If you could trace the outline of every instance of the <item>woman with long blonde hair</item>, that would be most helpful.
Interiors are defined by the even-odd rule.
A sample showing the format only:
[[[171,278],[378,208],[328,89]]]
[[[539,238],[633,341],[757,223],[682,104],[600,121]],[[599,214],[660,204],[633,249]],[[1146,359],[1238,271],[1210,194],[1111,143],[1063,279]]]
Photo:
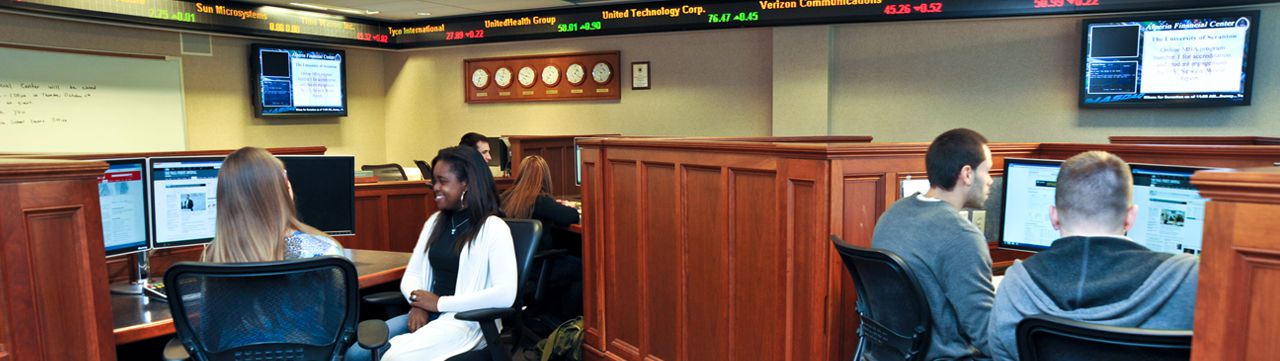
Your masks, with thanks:
[[[562,227],[578,223],[581,219],[576,209],[559,203],[551,194],[552,184],[551,172],[545,160],[541,156],[533,155],[521,159],[519,172],[512,188],[502,194],[501,198],[503,211],[509,218],[536,219],[550,225]]]
[[[216,232],[213,242],[204,250],[202,261],[223,263],[275,261],[329,255],[342,255],[342,248],[338,243],[320,231],[300,221],[297,217],[291,189],[282,162],[264,149],[244,146],[227,156],[218,174],[217,197]]]

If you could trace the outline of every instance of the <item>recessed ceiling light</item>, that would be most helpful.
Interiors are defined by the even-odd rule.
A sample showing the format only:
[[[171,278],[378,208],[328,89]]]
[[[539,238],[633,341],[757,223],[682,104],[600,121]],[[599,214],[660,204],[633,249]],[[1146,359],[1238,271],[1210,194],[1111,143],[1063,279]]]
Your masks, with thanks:
[[[321,10],[330,10],[326,7],[304,3],[292,2],[294,3],[289,3],[292,5],[301,7],[314,9]]]
[[[373,15],[380,14],[380,11],[369,10],[365,10],[365,14],[368,15]]]
[[[429,12],[418,12],[417,15],[422,16],[429,16],[432,14]]]

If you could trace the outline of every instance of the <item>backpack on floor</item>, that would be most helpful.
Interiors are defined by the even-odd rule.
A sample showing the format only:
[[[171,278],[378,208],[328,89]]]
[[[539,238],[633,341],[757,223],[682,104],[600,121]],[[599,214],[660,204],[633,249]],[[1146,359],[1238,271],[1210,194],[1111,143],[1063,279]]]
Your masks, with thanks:
[[[582,315],[561,324],[545,339],[538,342],[537,347],[541,354],[541,361],[578,361],[582,360],[581,344],[584,336]]]

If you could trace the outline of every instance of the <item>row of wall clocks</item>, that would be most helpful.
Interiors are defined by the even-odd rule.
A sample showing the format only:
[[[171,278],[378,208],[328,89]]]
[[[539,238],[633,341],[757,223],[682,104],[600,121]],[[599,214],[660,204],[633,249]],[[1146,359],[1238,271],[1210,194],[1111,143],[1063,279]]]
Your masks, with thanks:
[[[525,56],[494,58],[468,59],[464,61],[464,73],[466,77],[465,98],[467,103],[620,99],[620,89],[617,71],[620,58],[619,51],[606,52],[532,55]]]
[[[589,78],[583,65],[579,63],[573,63],[564,69],[562,78],[560,69],[554,65],[547,65],[536,71],[532,66],[524,66],[514,73],[509,67],[503,66],[492,72],[482,67],[476,68],[471,75],[471,84],[477,89],[485,89],[492,83],[500,88],[509,88],[513,83],[517,83],[524,88],[532,88],[539,79],[544,86],[551,87],[557,86],[562,79],[575,86],[580,85]],[[592,65],[590,72],[590,80],[599,85],[606,85],[612,80],[614,72],[612,65],[603,60]]]

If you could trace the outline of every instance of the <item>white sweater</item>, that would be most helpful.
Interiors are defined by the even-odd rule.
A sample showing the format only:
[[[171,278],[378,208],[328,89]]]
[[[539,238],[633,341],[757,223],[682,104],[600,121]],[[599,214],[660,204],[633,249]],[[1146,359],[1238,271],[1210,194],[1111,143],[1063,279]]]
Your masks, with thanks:
[[[394,337],[390,341],[391,347],[383,357],[383,361],[410,360],[441,360],[476,348],[484,343],[478,322],[456,320],[454,316],[457,312],[488,308],[509,307],[513,304],[517,291],[517,272],[514,248],[510,230],[504,221],[497,217],[491,216],[485,220],[475,240],[463,249],[459,261],[458,277],[454,296],[442,296],[437,304],[442,316],[414,332]],[[419,237],[401,282],[401,291],[407,300],[413,290],[429,290],[432,283],[432,272],[426,252],[427,241],[440,216],[438,211],[428,219]]]

